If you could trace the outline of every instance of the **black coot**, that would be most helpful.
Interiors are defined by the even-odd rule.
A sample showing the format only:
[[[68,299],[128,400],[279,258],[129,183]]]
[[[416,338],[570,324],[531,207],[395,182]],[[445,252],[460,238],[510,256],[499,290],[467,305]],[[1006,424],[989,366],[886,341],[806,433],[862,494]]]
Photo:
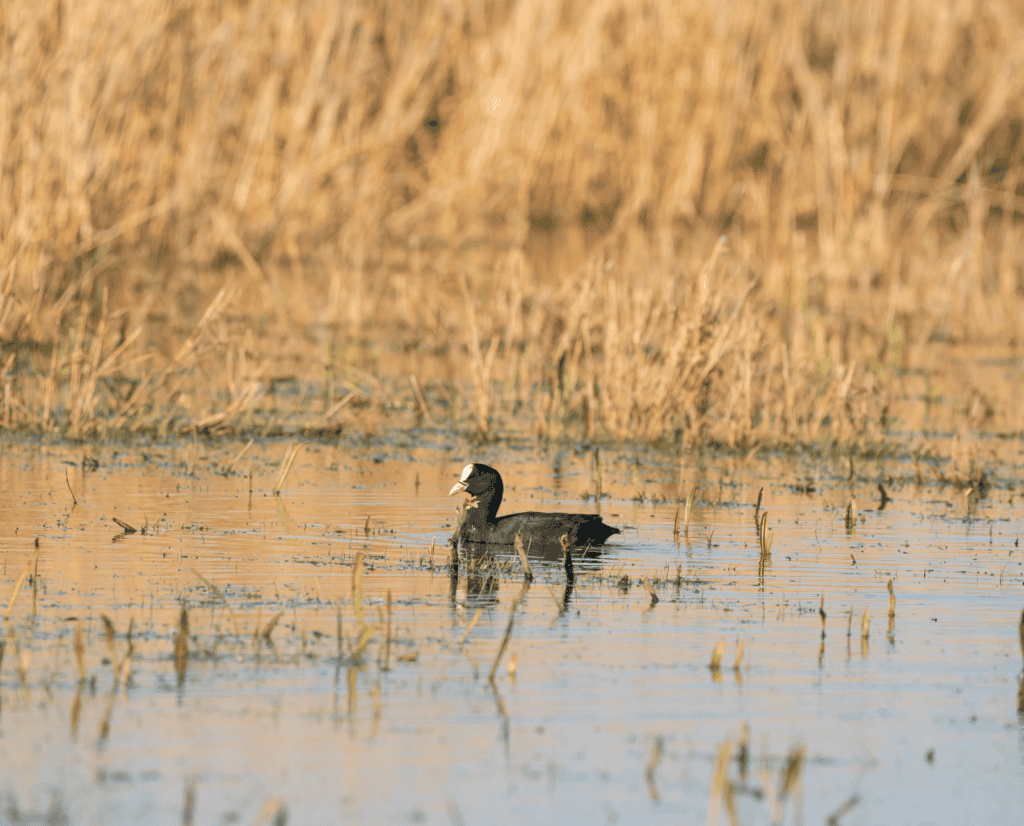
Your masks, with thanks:
[[[619,529],[606,525],[598,514],[583,514],[530,512],[496,516],[504,493],[501,475],[491,467],[479,463],[466,465],[459,482],[454,485],[449,494],[464,492],[474,498],[467,503],[465,518],[453,538],[453,542],[512,545],[516,535],[520,534],[525,546],[537,548],[560,544],[562,535],[567,535],[571,547],[603,544],[610,536],[620,533]]]

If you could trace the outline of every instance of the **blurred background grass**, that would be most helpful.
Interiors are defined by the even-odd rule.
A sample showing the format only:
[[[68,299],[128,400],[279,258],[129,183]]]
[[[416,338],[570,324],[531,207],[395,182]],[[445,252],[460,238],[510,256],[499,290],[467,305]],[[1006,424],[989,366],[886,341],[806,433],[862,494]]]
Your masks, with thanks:
[[[120,4],[10,1],[0,22],[5,46],[0,66],[0,375],[3,427],[80,436],[133,432],[374,431],[417,423],[470,428],[480,436],[516,435],[717,444],[873,444],[929,431],[1018,433],[1024,428],[1019,335],[1024,307],[1021,183],[1024,115],[1024,6],[994,2],[803,0],[705,2],[272,2],[138,0]]]

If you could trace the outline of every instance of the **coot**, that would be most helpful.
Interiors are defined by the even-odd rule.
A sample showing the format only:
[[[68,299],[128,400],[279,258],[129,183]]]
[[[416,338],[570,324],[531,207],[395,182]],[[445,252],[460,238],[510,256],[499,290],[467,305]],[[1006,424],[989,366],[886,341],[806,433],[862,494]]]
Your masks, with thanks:
[[[525,546],[537,548],[560,544],[562,535],[567,535],[569,546],[601,545],[612,535],[620,533],[619,529],[606,525],[598,514],[585,514],[529,512],[497,516],[503,493],[503,484],[499,472],[486,465],[477,463],[465,466],[459,482],[454,485],[449,494],[464,492],[473,497],[467,504],[465,517],[452,539],[453,542],[512,545],[516,535],[520,534]]]

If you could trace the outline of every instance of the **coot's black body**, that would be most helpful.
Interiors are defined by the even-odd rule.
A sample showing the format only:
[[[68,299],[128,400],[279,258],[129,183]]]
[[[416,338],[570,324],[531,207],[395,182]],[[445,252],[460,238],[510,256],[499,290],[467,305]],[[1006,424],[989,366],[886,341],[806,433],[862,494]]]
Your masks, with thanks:
[[[529,512],[497,516],[503,493],[503,483],[500,475],[495,469],[483,464],[466,465],[459,482],[451,489],[449,496],[462,491],[474,498],[467,503],[465,517],[452,539],[453,543],[478,543],[492,545],[513,545],[515,536],[520,534],[525,547],[539,549],[560,545],[562,536],[567,534],[569,547],[602,545],[611,535],[621,533],[618,529],[605,524],[600,515],[588,514]]]

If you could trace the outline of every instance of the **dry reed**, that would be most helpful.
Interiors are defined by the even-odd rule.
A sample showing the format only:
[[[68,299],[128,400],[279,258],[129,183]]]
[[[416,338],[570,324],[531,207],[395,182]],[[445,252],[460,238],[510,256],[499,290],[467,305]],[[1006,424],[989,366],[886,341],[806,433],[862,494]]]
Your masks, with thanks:
[[[19,576],[16,582],[6,610],[4,614],[4,618],[5,622],[9,621],[13,608],[21,589],[23,583],[30,573],[31,567],[27,566]]]
[[[73,643],[73,648],[78,675],[79,683],[84,683],[86,679],[86,674],[84,660],[85,647],[83,634],[80,621],[76,622]]]
[[[845,529],[848,533],[852,533],[856,529],[857,509],[855,499],[851,497],[848,501],[845,512],[844,519],[844,523]]]
[[[716,679],[717,679],[720,672],[722,658],[724,651],[725,641],[721,640],[716,645],[712,653],[709,664],[709,668]]]
[[[1024,425],[1024,409],[1012,376],[979,392],[944,360],[944,340],[973,345],[1017,341],[1024,317],[1022,218],[1024,55],[1017,46],[1024,8],[970,1],[937,18],[926,0],[882,8],[846,0],[808,3],[784,0],[772,16],[755,0],[728,4],[525,2],[480,10],[433,0],[352,4],[139,0],[130,21],[86,0],[66,15],[20,0],[12,5],[0,108],[0,227],[1,426],[85,438],[112,433],[371,431],[445,405],[454,424],[469,416],[481,437],[510,432],[744,446],[812,443],[860,446],[888,438],[890,421],[925,427],[924,368],[931,398],[949,398],[927,426],[1012,432]],[[322,414],[276,389],[311,382],[323,389]]]
[[[279,477],[274,487],[273,492],[275,496],[279,494],[286,478],[298,453],[303,448],[303,442],[296,444],[289,444],[285,457],[282,461]],[[369,524],[369,516],[366,523]]]
[[[32,616],[35,617],[37,613],[37,601],[39,573],[38,572],[39,562],[40,544],[37,536],[34,541],[34,548],[35,550],[33,562],[32,587]]]
[[[174,656],[175,666],[179,688],[183,685],[186,673],[188,657],[188,646],[189,622],[187,608],[182,605],[175,640]]]
[[[660,798],[655,781],[655,773],[662,759],[664,751],[664,736],[659,735],[655,738],[652,748],[650,756],[646,765],[644,773],[650,798],[653,803],[660,803]]]
[[[728,771],[732,755],[732,743],[727,739],[720,747],[717,756],[709,794],[709,800],[707,810],[707,820],[708,826],[715,826],[718,822],[719,805],[724,805],[729,823],[734,824],[738,823],[735,796],[735,788],[728,775]]]
[[[520,534],[517,533],[514,539],[514,547],[520,560],[524,574],[524,578],[526,582],[531,582],[534,577],[524,545]]]

